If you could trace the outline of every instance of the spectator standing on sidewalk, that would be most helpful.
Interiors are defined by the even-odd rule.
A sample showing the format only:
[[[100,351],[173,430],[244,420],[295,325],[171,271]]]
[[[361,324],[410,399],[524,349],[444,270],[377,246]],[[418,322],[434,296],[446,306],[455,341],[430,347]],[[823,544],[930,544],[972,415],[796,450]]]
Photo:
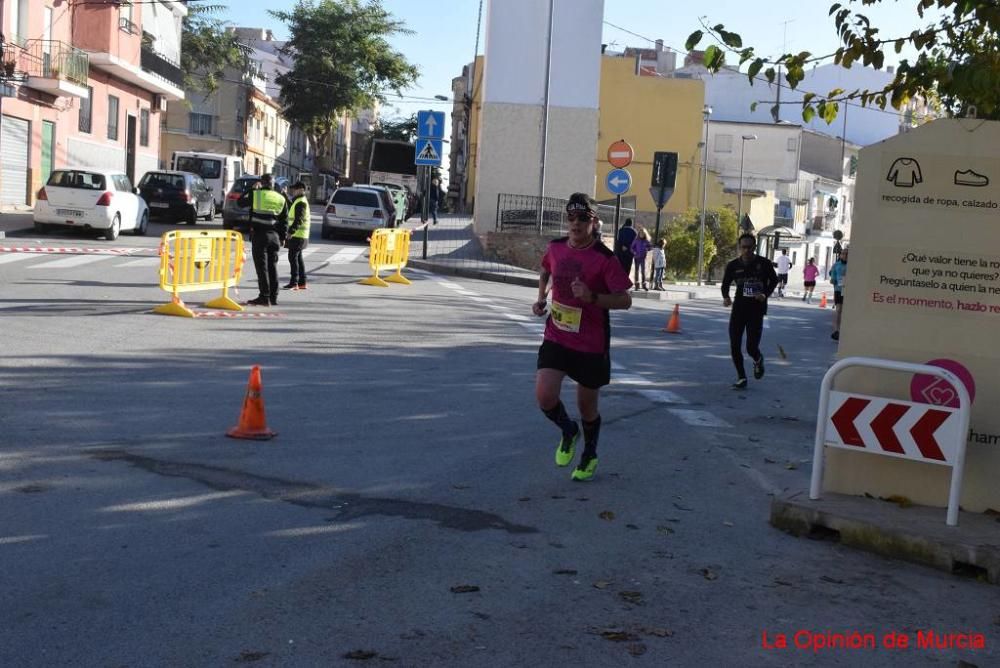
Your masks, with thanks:
[[[788,249],[782,249],[782,253],[775,262],[774,265],[777,269],[778,286],[777,290],[779,299],[785,296],[784,290],[788,282],[788,276],[790,269],[794,264],[788,256]]]
[[[631,246],[637,235],[631,218],[627,218],[622,226],[619,230],[615,242],[615,247],[614,252],[627,276],[630,275],[633,258]]]
[[[431,182],[431,186],[429,194],[429,208],[434,226],[438,223],[437,215],[439,206],[445,195],[439,184],[439,180],[435,177]]]
[[[845,247],[842,250],[839,258],[830,271],[830,280],[833,285],[834,291],[834,330],[831,335],[831,339],[839,340],[842,311],[844,302],[844,291],[846,280],[847,263],[849,248]]]
[[[665,255],[664,251],[665,245],[665,241],[661,237],[650,251],[651,259],[653,289],[659,291],[664,291],[663,280],[665,269]]]
[[[646,259],[651,246],[648,233],[644,228],[640,226],[636,239],[631,243],[631,249],[634,259],[634,276],[633,283],[637,289],[640,285],[644,291],[648,291],[646,276]]]
[[[804,286],[804,292],[802,300],[811,304],[811,299],[813,294],[819,272],[819,268],[816,266],[814,258],[808,258],[807,265],[803,268]]]

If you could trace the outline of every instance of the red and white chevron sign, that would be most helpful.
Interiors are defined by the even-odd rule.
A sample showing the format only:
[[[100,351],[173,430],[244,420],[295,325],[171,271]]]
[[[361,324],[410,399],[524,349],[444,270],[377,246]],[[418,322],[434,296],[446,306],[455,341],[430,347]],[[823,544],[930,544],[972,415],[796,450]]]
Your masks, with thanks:
[[[873,453],[931,463],[950,465],[954,462],[957,446],[964,435],[960,433],[959,410],[950,408],[919,403],[832,391],[830,395],[829,414],[825,435],[826,445],[853,450],[863,449]]]

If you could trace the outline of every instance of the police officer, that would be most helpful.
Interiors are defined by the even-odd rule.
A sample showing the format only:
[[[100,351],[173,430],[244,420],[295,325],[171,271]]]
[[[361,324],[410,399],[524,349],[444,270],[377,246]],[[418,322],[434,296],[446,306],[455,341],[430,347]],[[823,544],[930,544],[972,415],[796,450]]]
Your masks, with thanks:
[[[301,181],[290,185],[289,192],[292,198],[289,210],[291,222],[288,228],[288,238],[286,244],[290,266],[290,281],[284,288],[288,290],[307,290],[306,277],[302,252],[308,245],[310,230],[310,208],[305,193],[305,186]]]
[[[287,221],[288,205],[285,197],[274,189],[271,174],[264,174],[253,190],[240,198],[239,204],[250,208],[249,218],[251,224],[250,231],[252,246],[252,255],[258,280],[259,294],[257,298],[247,301],[247,305],[262,306],[276,305],[279,287],[277,272],[278,255],[285,236]]]

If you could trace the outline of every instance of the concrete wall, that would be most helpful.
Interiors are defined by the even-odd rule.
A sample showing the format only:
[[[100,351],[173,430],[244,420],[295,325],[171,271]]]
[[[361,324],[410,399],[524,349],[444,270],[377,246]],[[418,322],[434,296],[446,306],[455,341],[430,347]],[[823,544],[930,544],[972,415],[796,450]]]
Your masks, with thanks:
[[[603,0],[507,0],[490,2],[487,20],[482,124],[478,135],[477,204],[475,224],[478,233],[494,229],[495,205],[499,193],[539,194],[564,197],[575,190],[594,194],[593,158],[597,137]],[[546,87],[546,62],[551,57],[547,128],[544,115]],[[551,50],[548,41],[550,6],[553,12]],[[545,165],[544,194],[540,186],[543,152]]]

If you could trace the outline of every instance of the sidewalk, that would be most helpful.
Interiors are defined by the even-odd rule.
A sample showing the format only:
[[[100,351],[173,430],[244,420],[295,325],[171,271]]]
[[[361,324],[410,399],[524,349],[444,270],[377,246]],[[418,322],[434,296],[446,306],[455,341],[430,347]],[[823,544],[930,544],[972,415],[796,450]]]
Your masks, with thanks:
[[[33,228],[32,210],[24,207],[14,209],[6,207],[0,210],[0,239],[5,238],[8,234],[18,232],[31,231]]]

